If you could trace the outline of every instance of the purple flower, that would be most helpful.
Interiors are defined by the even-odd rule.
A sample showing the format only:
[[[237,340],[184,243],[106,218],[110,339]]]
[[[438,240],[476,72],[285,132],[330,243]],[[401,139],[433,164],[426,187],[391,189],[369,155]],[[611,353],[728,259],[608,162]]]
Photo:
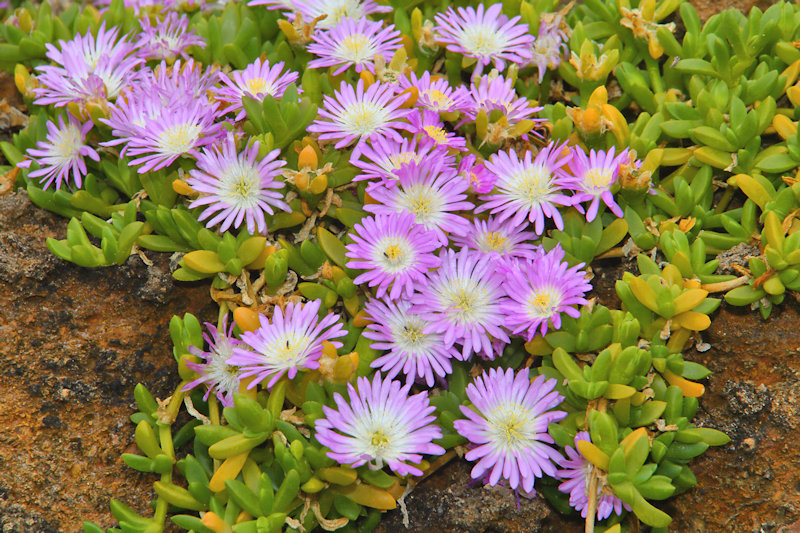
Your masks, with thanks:
[[[46,137],[46,142],[41,141],[37,142],[38,149],[29,149],[27,153],[30,158],[16,165],[22,168],[29,168],[34,161],[41,167],[27,174],[32,178],[39,178],[45,190],[55,181],[55,190],[60,189],[62,182],[69,183],[70,172],[72,172],[73,183],[77,188],[81,188],[82,178],[88,173],[84,158],[88,157],[95,161],[99,161],[99,155],[93,148],[85,144],[85,137],[94,124],[90,120],[81,126],[80,121],[69,115],[66,124],[63,115],[58,116],[58,127],[53,121],[48,121],[47,125],[48,133]]]
[[[215,122],[217,104],[210,105],[201,99],[184,101],[184,106],[164,108],[159,116],[150,119],[133,135],[127,138],[127,153],[132,156],[140,156],[130,162],[134,165],[143,165],[138,169],[138,173],[158,170],[167,167],[182,155],[200,156],[198,149],[216,141],[222,129],[222,123]]]
[[[287,87],[298,79],[298,73],[291,71],[282,72],[285,63],[279,62],[271,66],[269,61],[258,58],[254,62],[241,71],[234,71],[229,76],[219,71],[218,76],[224,87],[214,89],[216,99],[230,104],[224,111],[238,112],[235,118],[236,121],[242,120],[246,115],[242,102],[245,95],[262,102],[267,95],[277,98],[282,97]]]
[[[457,112],[467,106],[468,92],[454,90],[445,78],[432,80],[429,72],[425,71],[419,79],[413,71],[399,78],[398,81],[401,88],[405,90],[413,87],[417,89],[419,93],[416,106],[438,112]]]
[[[260,381],[270,378],[266,388],[270,388],[285,374],[292,380],[300,370],[319,368],[319,359],[322,353],[322,343],[328,340],[335,348],[340,348],[342,343],[331,340],[347,335],[336,314],[330,313],[319,321],[318,314],[322,300],[315,300],[304,304],[288,302],[285,311],[275,306],[271,324],[265,315],[259,315],[260,327],[254,331],[242,333],[241,339],[248,347],[234,347],[233,354],[228,360],[228,364],[241,367],[241,379],[254,376],[247,389],[255,387]]]
[[[120,95],[114,103],[109,104],[109,119],[99,119],[112,129],[113,139],[100,144],[104,146],[114,146],[126,143],[120,154],[124,156],[127,151],[127,144],[131,138],[144,136],[152,125],[160,122],[162,116],[171,114],[178,108],[195,106],[197,101],[202,101],[207,107],[216,108],[218,104],[213,104],[208,100],[207,91],[213,85],[211,68],[205,69],[190,59],[183,63],[179,59],[170,68],[164,60],[153,71],[146,69],[136,81]]]
[[[354,65],[356,72],[360,72],[366,68],[369,72],[375,73],[374,58],[378,55],[390,58],[401,46],[401,33],[395,30],[393,25],[384,28],[382,23],[373,21],[363,18],[357,20],[345,18],[327,31],[318,32],[313,36],[314,42],[308,46],[307,51],[320,57],[308,62],[307,68],[314,68],[339,66],[332,74],[337,75],[346,70],[350,65]]]
[[[354,279],[355,285],[366,283],[371,287],[377,286],[377,297],[388,293],[389,298],[396,299],[403,295],[409,296],[414,292],[415,283],[423,282],[428,271],[439,266],[440,261],[433,253],[440,245],[432,233],[414,222],[415,216],[409,213],[392,213],[363,219],[354,226],[354,232],[350,234],[355,243],[347,245],[347,258],[354,259],[347,263],[348,268],[368,270]]]
[[[512,369],[503,370],[493,368],[479,376],[466,389],[467,395],[474,407],[459,407],[467,419],[455,420],[454,425],[456,431],[477,446],[465,454],[466,459],[471,461],[478,460],[471,472],[472,479],[480,478],[489,471],[488,485],[496,485],[502,478],[508,480],[512,489],[520,487],[529,494],[533,491],[535,479],[545,474],[555,476],[557,472],[552,461],[562,458],[557,450],[547,445],[555,443],[547,432],[548,424],[563,419],[567,413],[563,411],[550,411],[563,401],[563,396],[553,390],[558,380],[546,380],[543,374],[531,382],[527,367],[515,375]]]
[[[568,446],[564,449],[568,458],[561,457],[556,459],[557,464],[566,470],[558,470],[557,477],[565,481],[558,486],[560,491],[569,494],[569,505],[581,512],[581,516],[586,518],[588,513],[588,499],[589,481],[594,466],[581,455],[577,448],[578,442],[583,441],[592,442],[588,432],[583,431],[577,433],[574,440],[575,448]],[[604,520],[613,513],[621,516],[623,508],[629,512],[631,508],[612,493],[604,489],[603,482],[598,482],[597,487],[597,521]]]
[[[124,39],[117,41],[118,27],[106,31],[104,22],[100,27],[96,37],[89,31],[83,36],[79,35],[70,41],[59,40],[60,50],[51,44],[46,44],[48,58],[56,64],[37,67],[40,74],[36,77],[42,87],[34,89],[37,105],[53,104],[57,107],[66,106],[69,102],[85,103],[91,101],[101,101],[112,100],[138,76],[136,69],[144,61],[134,54],[136,46]]]
[[[389,138],[376,138],[370,144],[363,144],[352,152],[350,163],[361,169],[362,173],[355,177],[352,181],[362,181],[370,179],[376,179],[381,180],[385,186],[393,186],[395,181],[399,179],[397,173],[401,166],[412,162],[419,163],[424,159],[430,157],[442,159],[444,166],[452,166],[455,161],[455,156],[450,155],[446,150],[438,149],[433,142],[420,141],[416,136],[411,138],[404,138],[399,142]]]
[[[431,441],[442,437],[441,429],[435,425],[434,407],[430,405],[426,391],[409,397],[411,384],[401,387],[400,382],[387,379],[382,381],[378,371],[371,382],[365,377],[358,377],[356,389],[348,382],[349,403],[338,393],[333,394],[338,411],[323,405],[325,417],[316,421],[315,425],[317,441],[331,449],[328,456],[342,464],[349,465],[354,468],[366,464],[373,470],[382,468],[386,463],[398,475],[422,475],[423,471],[414,466],[422,461],[422,455],[442,455],[445,450]]]
[[[501,286],[501,279],[491,257],[465,248],[457,253],[450,249],[442,250],[440,256],[442,263],[440,268],[429,274],[429,283],[420,286],[410,301],[423,318],[432,322],[431,331],[444,334],[443,345],[450,347],[457,343],[462,345],[461,358],[467,360],[474,351],[490,359],[495,358],[495,349],[492,344],[492,337],[506,343],[511,342],[503,329],[505,318],[503,311],[507,301]]]
[[[527,224],[517,226],[491,217],[485,221],[477,218],[473,220],[469,233],[463,236],[452,237],[453,244],[482,253],[505,259],[523,258],[532,259],[538,256],[538,247],[529,243],[537,237],[534,233],[525,231]]]
[[[331,28],[346,18],[360,20],[371,14],[391,12],[392,7],[380,5],[374,0],[252,0],[247,5],[267,5],[269,9],[279,9],[293,11],[301,14],[304,23],[310,23],[318,18],[316,27],[323,30]],[[320,19],[323,15],[326,17]]]
[[[324,96],[323,106],[319,111],[318,117],[307,131],[320,133],[320,140],[338,140],[334,148],[339,149],[349,145],[358,139],[360,143],[382,137],[390,137],[399,142],[403,140],[397,129],[408,130],[410,125],[404,120],[409,110],[399,109],[406,99],[396,98],[393,86],[373,82],[365,92],[363,80],[359,80],[355,88],[346,81],[342,81],[339,91],[334,91],[334,97]]]
[[[424,380],[431,388],[435,382],[434,374],[442,378],[453,371],[450,359],[458,356],[458,352],[452,347],[445,347],[442,334],[432,331],[432,323],[414,312],[410,303],[402,300],[396,302],[372,299],[365,306],[366,311],[373,321],[362,334],[375,342],[370,345],[374,350],[389,351],[371,362],[371,366],[385,372],[387,379],[392,379],[401,371],[405,374],[407,383],[413,383],[417,379]]]
[[[186,384],[181,390],[186,391],[190,390],[201,384],[207,386],[203,399],[207,401],[212,390],[222,405],[226,407],[234,406],[233,395],[239,392],[241,379],[239,368],[228,365],[228,360],[233,353],[233,349],[242,343],[233,337],[233,324],[227,326],[227,314],[221,324],[222,332],[218,331],[216,327],[209,323],[205,324],[210,334],[204,333],[203,337],[210,348],[208,352],[204,351],[199,347],[189,346],[188,351],[204,360],[204,363],[186,362],[187,367],[199,374],[198,378]]]
[[[477,159],[475,155],[470,153],[463,157],[458,168],[459,173],[469,184],[469,191],[473,193],[482,194],[489,193],[494,187],[497,177],[486,169],[484,162],[476,163]]]
[[[477,79],[483,72],[483,68],[491,63],[500,71],[504,71],[506,61],[520,65],[530,60],[531,53],[530,46],[534,39],[528,32],[528,24],[517,24],[521,17],[517,15],[511,19],[501,13],[502,4],[495,4],[486,9],[480,3],[476,9],[472,7],[458,7],[456,11],[451,7],[443,14],[438,14],[434,17],[437,24],[435,29],[439,34],[439,42],[445,43],[449,50],[477,60],[477,65],[473,73],[473,79]]]
[[[506,325],[516,334],[525,331],[526,341],[531,341],[539,328],[543,336],[547,333],[548,323],[558,330],[561,326],[561,312],[578,319],[580,311],[573,306],[588,304],[584,295],[592,289],[591,284],[586,280],[585,272],[581,270],[583,263],[570,267],[564,259],[565,253],[559,244],[550,251],[533,260],[520,261],[512,268],[508,268],[502,285],[510,299],[506,309]]]
[[[428,229],[436,232],[440,245],[447,245],[448,241],[447,233],[463,234],[468,230],[469,220],[453,212],[472,209],[473,204],[467,201],[465,192],[470,185],[467,181],[459,178],[455,169],[445,167],[442,159],[430,156],[419,163],[410,162],[397,170],[398,179],[397,185],[390,188],[382,185],[377,185],[369,189],[369,194],[380,204],[369,204],[364,206],[365,210],[375,213],[409,212],[414,214],[416,222]]]
[[[543,78],[547,69],[553,70],[557,69],[564,58],[568,54],[569,50],[567,43],[569,38],[565,32],[560,27],[564,17],[558,14],[550,25],[544,20],[541,22],[538,33],[532,47],[532,55],[529,64],[537,66],[539,77],[538,83],[542,83]]]
[[[513,87],[513,80],[502,76],[492,77],[485,76],[481,79],[478,85],[472,84],[469,89],[462,88],[464,106],[462,109],[469,120],[475,120],[480,111],[484,111],[488,116],[494,111],[501,111],[506,118],[509,125],[513,125],[525,119],[529,119],[542,123],[546,119],[534,119],[533,115],[544,108],[533,105],[524,97],[519,97]]]
[[[273,207],[290,213],[291,209],[283,199],[283,194],[277,190],[283,188],[284,182],[274,179],[281,174],[280,168],[286,165],[286,161],[276,160],[281,151],[276,149],[257,161],[259,152],[259,142],[255,141],[250,147],[241,152],[237,150],[233,135],[229,134],[222,146],[203,150],[197,161],[197,169],[190,171],[191,177],[187,180],[187,184],[202,195],[188,207],[207,206],[197,219],[201,221],[213,216],[206,224],[210,228],[221,222],[220,231],[224,232],[230,227],[238,228],[245,220],[248,233],[252,235],[256,233],[266,234],[268,230],[264,214],[274,215]]]
[[[508,220],[517,226],[526,220],[534,224],[536,233],[540,235],[544,232],[545,218],[552,218],[558,229],[563,229],[563,220],[557,206],[572,205],[573,199],[560,192],[570,183],[562,167],[570,160],[569,151],[565,157],[563,153],[563,146],[552,143],[540,151],[534,159],[529,150],[521,160],[514,151],[502,151],[495,154],[485,163],[486,169],[498,178],[494,190],[491,194],[480,196],[486,202],[477,208],[476,212],[488,211],[497,215],[499,220]]]
[[[432,142],[437,146],[443,148],[452,148],[461,151],[466,151],[466,139],[447,130],[439,118],[439,113],[434,111],[426,110],[411,112],[408,117],[411,125],[411,132],[420,136],[428,142]]]
[[[179,55],[185,59],[189,59],[186,50],[191,46],[205,47],[205,40],[188,29],[189,18],[185,15],[180,15],[174,12],[170,12],[162,19],[152,26],[149,17],[142,17],[140,21],[142,31],[139,35],[136,43],[139,48],[137,54],[145,60],[165,60],[171,63]]]
[[[571,181],[571,188],[577,191],[573,197],[577,210],[584,212],[583,207],[577,204],[587,201],[591,201],[586,214],[587,221],[591,222],[596,218],[601,200],[618,217],[623,217],[624,213],[620,207],[614,200],[612,189],[617,183],[621,164],[628,163],[628,149],[626,148],[615,157],[615,151],[614,146],[607,151],[596,151],[592,149],[588,156],[581,147],[574,147],[569,168],[574,177]]]

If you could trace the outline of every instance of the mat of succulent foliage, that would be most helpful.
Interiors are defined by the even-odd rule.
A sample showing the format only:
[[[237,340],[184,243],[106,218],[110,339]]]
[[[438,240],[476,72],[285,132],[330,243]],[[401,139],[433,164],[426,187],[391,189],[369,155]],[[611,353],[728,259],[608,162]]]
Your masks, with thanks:
[[[555,0],[462,5],[347,0],[253,0],[247,3],[113,1],[99,7],[4,6],[8,15],[0,30],[0,66],[11,73],[31,109],[30,126],[0,146],[11,166],[3,170],[39,206],[69,218],[65,239],[46,241],[53,254],[84,267],[119,265],[150,250],[176,253],[175,280],[208,283],[219,321],[203,325],[193,314],[175,315],[169,325],[180,383],[168,399],[158,400],[143,386],[136,387],[135,437],[139,452],[122,455],[127,466],[157,475],[152,514],[141,515],[118,499],[110,502],[121,531],[162,531],[167,521],[192,531],[370,531],[385,511],[399,507],[418,482],[457,456],[471,462],[474,483],[505,487],[523,499],[540,493],[558,509],[585,517],[585,531],[627,532],[639,522],[663,532],[672,520],[656,503],[697,485],[690,461],[729,436],[694,421],[710,371],[681,354],[701,339],[722,299],[766,316],[800,288],[800,139],[798,135],[800,7],[784,3],[747,15],[728,10],[702,24],[693,7],[678,0],[587,0],[557,8]],[[591,297],[594,261],[625,257],[636,266],[615,283],[620,309],[610,309]],[[181,412],[192,416],[189,423],[175,424]],[[84,532],[103,531],[87,521]]]

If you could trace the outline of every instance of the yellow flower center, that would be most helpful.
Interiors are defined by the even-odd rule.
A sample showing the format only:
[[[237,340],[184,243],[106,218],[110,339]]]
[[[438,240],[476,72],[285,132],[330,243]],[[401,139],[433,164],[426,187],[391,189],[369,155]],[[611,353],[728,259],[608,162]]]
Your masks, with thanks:
[[[353,56],[359,59],[365,48],[367,48],[370,42],[369,38],[363,34],[358,33],[349,35],[342,40],[342,46]]]
[[[586,172],[584,179],[584,188],[591,191],[600,191],[609,189],[613,178],[611,170],[603,168],[603,169],[593,168]]]
[[[447,132],[443,128],[435,126],[424,126],[424,131],[438,144],[447,144]]]
[[[198,140],[201,129],[198,125],[190,123],[185,123],[172,126],[164,130],[159,137],[159,146],[162,152],[172,154],[179,154],[184,153],[193,148],[196,141]]]
[[[402,164],[406,164],[412,162],[418,162],[422,159],[421,155],[417,154],[413,152],[403,152],[398,154],[392,154],[388,156],[389,160],[392,164],[395,169],[399,169]]]
[[[453,103],[452,99],[442,92],[438,90],[434,89],[430,89],[423,92],[427,98],[436,108],[441,109],[445,109],[451,107]]]
[[[531,316],[544,318],[552,315],[560,301],[560,295],[553,287],[545,287],[531,294],[528,300],[528,310]]]
[[[263,78],[258,77],[247,80],[246,85],[247,89],[251,94],[256,95],[263,93],[272,94],[272,86]]]
[[[380,428],[371,435],[370,443],[373,447],[378,448],[384,448],[388,445],[389,441],[388,437],[384,433]]]
[[[492,251],[497,251],[499,252],[504,250],[506,246],[507,240],[505,236],[498,232],[487,232],[484,237],[484,243],[485,247]]]

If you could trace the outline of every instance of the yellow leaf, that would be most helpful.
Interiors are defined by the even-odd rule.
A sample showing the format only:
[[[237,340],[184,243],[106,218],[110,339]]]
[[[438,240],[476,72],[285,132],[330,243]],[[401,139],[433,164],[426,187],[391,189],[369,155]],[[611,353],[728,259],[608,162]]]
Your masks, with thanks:
[[[685,291],[675,298],[674,302],[675,308],[675,314],[680,314],[686,311],[692,310],[704,300],[708,294],[708,292],[702,289],[697,288],[695,289],[690,289]]]
[[[673,317],[673,324],[686,329],[694,331],[702,331],[708,328],[711,322],[709,317],[704,314],[691,311],[686,311]]]
[[[659,313],[656,292],[640,277],[635,277],[630,280],[630,286],[632,291],[638,300],[649,309],[655,313]]]
[[[705,390],[702,384],[687,380],[682,377],[675,374],[666,368],[662,374],[669,384],[680,388],[686,397],[699,397],[703,395]]]
[[[584,440],[577,441],[577,446],[580,452],[588,461],[601,470],[608,471],[609,456],[592,443]]]

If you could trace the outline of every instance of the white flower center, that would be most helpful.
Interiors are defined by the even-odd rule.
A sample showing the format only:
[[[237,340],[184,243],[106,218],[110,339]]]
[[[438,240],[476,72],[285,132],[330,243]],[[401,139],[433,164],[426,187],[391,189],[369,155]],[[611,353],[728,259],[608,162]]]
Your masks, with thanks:
[[[395,170],[399,169],[403,164],[407,164],[413,161],[414,162],[419,163],[423,157],[421,155],[414,152],[407,151],[395,154],[388,155],[389,167],[390,169]]]
[[[386,110],[381,106],[372,102],[357,102],[345,109],[341,116],[341,121],[346,130],[350,133],[358,135],[367,135],[372,133],[385,124],[388,118]]]
[[[311,338],[294,331],[288,331],[278,338],[264,350],[264,355],[269,360],[270,365],[281,368],[289,368],[298,366],[301,360],[305,359],[309,347],[312,341]]]
[[[354,20],[358,20],[364,17],[363,8],[361,4],[358,0],[334,0],[326,3],[318,8],[318,12],[315,16],[325,14],[328,16],[317,23],[317,27],[321,29],[327,29],[332,27],[339,23],[343,18],[347,17]]]
[[[252,78],[246,81],[246,90],[250,93],[255,96],[263,94],[267,94],[272,95],[274,91],[274,88],[272,84],[267,82],[264,78],[256,77],[257,78]]]
[[[440,193],[431,187],[420,185],[410,187],[401,193],[398,199],[398,204],[400,208],[410,211],[416,216],[416,222],[423,225],[428,229],[436,226],[442,216],[443,200]]]
[[[192,149],[199,138],[201,130],[200,126],[190,122],[188,123],[174,125],[167,128],[160,133],[158,140],[158,145],[162,153],[169,154],[182,154]]]
[[[335,53],[339,58],[357,63],[361,63],[366,60],[371,59],[375,54],[375,48],[368,36],[360,33],[356,33],[347,36],[340,42]]]
[[[553,315],[556,311],[562,299],[562,295],[560,291],[551,285],[532,290],[527,300],[527,304],[526,308],[531,318],[547,318]]]
[[[241,368],[229,365],[225,362],[232,356],[232,347],[227,339],[221,338],[212,352],[204,369],[205,375],[209,377],[218,391],[230,394],[239,392]]]
[[[384,461],[396,459],[407,445],[404,441],[407,434],[405,427],[398,425],[395,419],[396,413],[387,412],[385,408],[373,406],[357,420],[353,435],[356,439],[355,450],[361,454],[374,458],[377,466],[382,468]]]
[[[482,24],[477,24],[465,27],[460,40],[463,47],[468,51],[479,56],[489,56],[501,52],[506,43],[506,39],[499,33],[494,25]]]
[[[476,242],[477,245],[480,250],[485,253],[492,252],[496,252],[505,253],[510,251],[510,244],[506,236],[499,232],[491,232],[487,231],[478,235]]]
[[[414,355],[428,351],[436,340],[437,335],[424,333],[424,328],[428,323],[416,315],[406,315],[404,312],[398,319],[393,321],[390,325],[394,342],[396,346],[409,355]]]
[[[246,162],[240,161],[236,161],[226,168],[221,178],[221,192],[220,196],[230,203],[241,208],[251,208],[256,206],[259,199],[260,187],[261,183],[260,176],[256,168]]]
[[[53,152],[55,157],[62,160],[69,160],[79,156],[78,152],[84,145],[80,129],[70,122],[67,122],[65,129],[59,131],[57,136],[53,143]]]
[[[504,402],[494,408],[487,418],[489,430],[494,438],[493,440],[503,448],[513,451],[525,448],[534,440],[535,433],[534,428],[535,417],[531,417],[529,411],[523,406],[516,403]]]
[[[413,250],[409,242],[405,238],[394,236],[383,239],[377,243],[375,249],[377,261],[383,270],[393,274],[401,272],[407,269],[413,264],[415,257]]]
[[[519,200],[530,206],[535,206],[544,202],[553,193],[552,186],[552,175],[543,165],[536,165],[534,166],[525,168],[512,174],[507,184],[508,191]]]
[[[488,292],[482,284],[471,278],[455,278],[450,280],[450,285],[442,290],[440,294],[440,302],[450,320],[462,325],[481,323],[487,314],[490,304]]]
[[[585,173],[583,181],[584,190],[591,193],[598,193],[609,190],[614,175],[610,169],[594,167],[590,169]]]

